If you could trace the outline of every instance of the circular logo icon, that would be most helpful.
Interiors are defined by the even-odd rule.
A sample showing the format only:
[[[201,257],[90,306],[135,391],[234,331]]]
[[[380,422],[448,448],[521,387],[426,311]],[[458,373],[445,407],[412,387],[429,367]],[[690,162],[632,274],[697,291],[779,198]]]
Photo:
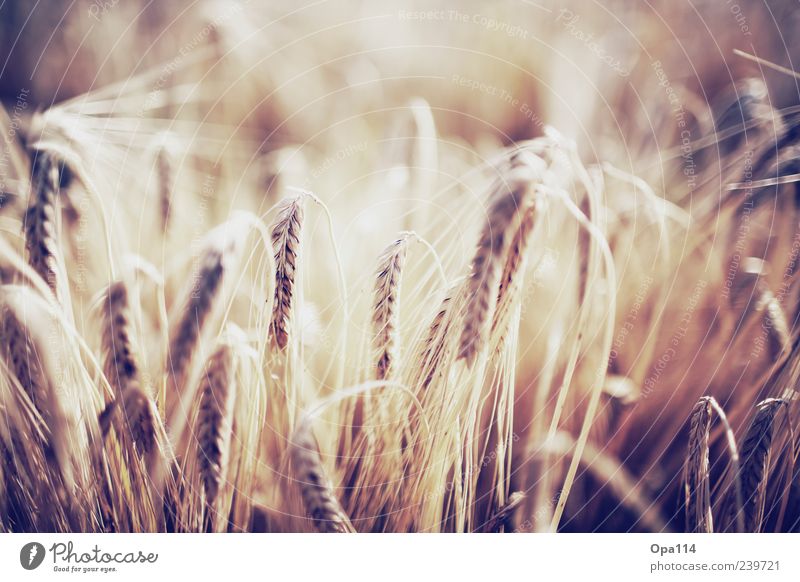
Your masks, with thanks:
[[[30,542],[23,546],[20,552],[20,562],[23,568],[27,570],[33,570],[41,565],[45,557],[45,549],[43,545],[37,542]]]

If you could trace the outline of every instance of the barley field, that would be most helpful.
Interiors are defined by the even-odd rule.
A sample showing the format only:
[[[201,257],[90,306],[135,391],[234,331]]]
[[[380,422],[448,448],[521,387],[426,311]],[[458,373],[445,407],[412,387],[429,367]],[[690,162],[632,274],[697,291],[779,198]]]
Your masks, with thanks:
[[[540,1],[170,1],[0,2],[0,532],[790,532],[800,530],[800,344],[800,74],[799,9],[790,1]]]

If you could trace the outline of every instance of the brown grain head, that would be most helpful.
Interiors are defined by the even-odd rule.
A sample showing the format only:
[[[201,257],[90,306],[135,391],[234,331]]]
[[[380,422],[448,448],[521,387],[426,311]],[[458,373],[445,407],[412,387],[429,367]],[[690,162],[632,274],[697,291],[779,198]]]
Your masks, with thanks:
[[[398,300],[401,274],[407,253],[408,241],[408,236],[404,235],[393,242],[383,252],[378,262],[375,285],[375,299],[373,309],[373,341],[376,353],[376,376],[379,381],[388,377],[394,361],[397,357],[398,341],[397,334]]]
[[[487,327],[495,310],[501,271],[510,239],[523,217],[531,191],[533,175],[527,168],[517,168],[497,181],[491,197],[486,219],[482,229],[476,251],[472,260],[470,275],[466,282],[468,293],[464,314],[464,323],[460,338],[458,358],[464,359],[471,367],[486,341],[488,333]]]
[[[275,288],[273,312],[270,326],[272,341],[281,349],[285,349],[289,341],[288,327],[292,313],[297,261],[300,248],[300,241],[303,218],[303,202],[304,198],[302,194],[282,200],[275,222],[272,227],[271,233],[275,262]]]
[[[313,435],[310,419],[304,419],[299,425],[292,436],[290,443],[290,454],[294,479],[300,489],[305,510],[317,530],[324,533],[348,533],[354,531],[349,519],[334,492],[324,468],[318,447]]]
[[[684,484],[686,523],[686,532],[709,532],[713,531],[711,508],[709,470],[709,443],[712,415],[712,411],[709,398],[703,397],[696,403],[691,413],[688,452],[684,474]]]
[[[121,280],[111,284],[106,291],[103,307],[103,332],[102,341],[105,358],[104,363],[104,372],[118,399],[128,387],[138,387],[138,380],[139,368],[132,340],[131,317],[127,287]]]
[[[209,358],[201,384],[200,402],[196,430],[198,442],[198,466],[208,505],[213,506],[228,472],[228,460],[230,456],[230,449],[236,391],[234,359],[231,347],[222,343]]]
[[[755,414],[742,441],[740,451],[740,479],[742,491],[742,509],[745,532],[760,532],[763,525],[766,479],[777,414],[788,403],[781,399],[769,398],[757,404]],[[732,503],[731,508],[736,508]]]

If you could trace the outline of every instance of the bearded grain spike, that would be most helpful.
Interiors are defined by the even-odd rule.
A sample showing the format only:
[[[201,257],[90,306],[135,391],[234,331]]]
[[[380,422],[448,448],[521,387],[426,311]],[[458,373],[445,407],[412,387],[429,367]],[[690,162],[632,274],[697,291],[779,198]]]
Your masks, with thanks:
[[[123,408],[121,412],[124,416],[132,438],[140,453],[144,455],[154,452],[156,448],[156,419],[158,413],[152,398],[148,397],[142,390],[136,387],[129,387],[123,395]]]
[[[497,301],[497,305],[492,322],[491,333],[493,334],[505,325],[507,316],[512,303],[514,286],[517,285],[521,270],[530,241],[530,237],[534,224],[534,208],[532,204],[523,214],[510,245],[508,254],[500,280]]]
[[[688,453],[685,469],[684,486],[686,513],[686,531],[696,533],[713,532],[709,471],[709,443],[712,415],[711,403],[709,397],[703,397],[695,405],[691,413]]]
[[[428,333],[424,341],[420,364],[424,374],[421,388],[426,389],[436,376],[437,372],[446,352],[446,342],[452,323],[452,306],[455,295],[458,291],[457,287],[452,287],[442,300],[441,304],[428,329]]]
[[[75,484],[74,459],[75,449],[72,445],[78,430],[78,418],[60,386],[58,373],[63,364],[57,317],[51,304],[27,286],[3,286],[0,290],[0,308],[2,316],[0,351],[6,360],[8,369],[17,379],[42,421],[44,454],[46,458],[55,460],[67,490]],[[58,491],[61,496],[66,491]]]
[[[297,259],[299,251],[301,230],[303,219],[302,195],[284,200],[272,228],[272,242],[275,255],[275,291],[273,312],[270,326],[274,343],[281,349],[285,349],[289,341],[288,328],[291,315],[295,281]]]
[[[59,163],[51,152],[37,150],[34,159],[31,184],[32,192],[32,201],[25,214],[23,221],[28,259],[31,266],[42,278],[58,300],[60,300],[58,278],[58,248],[56,219],[57,215],[57,201],[61,178]]]
[[[304,419],[293,434],[290,444],[290,454],[294,473],[294,477],[300,488],[305,509],[318,531],[325,533],[350,533],[355,532],[349,519],[337,499],[324,469],[319,451],[313,435],[310,420]]]
[[[527,249],[529,245],[530,235],[534,225],[534,206],[532,205],[524,211],[521,220],[512,240],[508,256],[502,274],[498,294],[498,304],[500,304],[509,291],[516,280]]]
[[[756,406],[756,413],[744,437],[741,448],[741,462],[740,469],[742,493],[742,509],[744,520],[745,532],[760,532],[762,525],[766,488],[766,473],[769,462],[769,455],[774,433],[774,422],[777,414],[781,407],[787,404],[784,400],[771,398],[763,401]]]
[[[127,287],[121,280],[109,285],[104,299],[103,316],[103,334],[102,341],[105,355],[104,372],[115,393],[115,400],[106,407],[99,417],[102,434],[107,432],[113,418],[117,413],[121,414],[133,441],[141,454],[147,454],[155,450],[156,440],[156,423],[157,413],[154,402],[141,388],[139,376],[139,368],[132,339],[131,316]]]
[[[225,251],[212,246],[205,251],[197,277],[185,309],[170,342],[168,361],[170,375],[173,379],[174,388],[178,391],[182,389],[191,360],[199,343],[206,322],[213,308],[215,300],[219,295],[225,270]]]
[[[103,311],[103,335],[102,339],[105,356],[104,371],[108,380],[115,392],[116,398],[120,398],[122,393],[130,387],[138,387],[138,366],[130,334],[131,318],[127,288],[122,281],[116,281],[109,286],[106,293]]]
[[[208,505],[213,506],[227,474],[236,394],[235,372],[233,354],[230,346],[222,343],[209,359],[206,372],[201,384],[200,406],[197,421],[198,447],[198,466]]]
[[[473,258],[470,277],[467,281],[468,297],[465,309],[464,325],[460,338],[458,358],[466,361],[468,366],[472,366],[478,354],[485,344],[488,332],[487,325],[494,312],[500,277],[500,269],[506,249],[509,243],[509,237],[522,218],[522,209],[525,205],[528,195],[531,178],[530,173],[520,169],[511,172],[507,179],[501,179],[491,201],[486,222],[482,230],[476,252]]]
[[[375,287],[375,302],[373,312],[374,343],[377,354],[376,371],[377,380],[383,380],[388,377],[397,353],[397,308],[400,280],[407,252],[408,236],[402,236],[387,247],[378,262]]]
[[[8,364],[11,371],[17,378],[20,385],[36,409],[42,412],[47,400],[47,386],[46,379],[42,377],[41,366],[36,347],[24,324],[20,320],[13,309],[8,306],[2,306],[2,322],[0,326],[2,333],[2,340],[0,347],[4,358]]]

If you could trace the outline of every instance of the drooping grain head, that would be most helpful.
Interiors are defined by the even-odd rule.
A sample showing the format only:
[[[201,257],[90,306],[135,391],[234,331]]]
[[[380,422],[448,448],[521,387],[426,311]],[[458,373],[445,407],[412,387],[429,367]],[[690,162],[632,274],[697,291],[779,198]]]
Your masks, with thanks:
[[[514,294],[513,290],[519,283],[524,265],[534,224],[534,207],[531,203],[523,212],[522,218],[514,233],[500,279],[497,300],[497,307],[494,313],[490,334],[503,333],[512,303]]]
[[[300,489],[305,509],[308,516],[313,522],[317,530],[324,533],[345,533],[354,531],[350,521],[334,493],[328,477],[323,466],[318,447],[312,433],[311,423],[309,419],[304,419],[299,425],[292,436],[290,443],[290,454],[293,471],[293,477]]]
[[[303,194],[283,200],[271,232],[275,263],[275,291],[273,311],[270,329],[273,342],[282,350],[287,346],[289,339],[288,329],[291,317],[298,256],[303,218]]]
[[[379,259],[375,285],[375,301],[373,309],[373,340],[376,353],[376,376],[378,380],[386,379],[389,375],[393,362],[396,358],[397,342],[398,298],[401,274],[407,253],[408,241],[408,236],[402,236],[388,246]]]
[[[204,251],[200,267],[187,303],[171,337],[167,362],[168,372],[173,379],[173,387],[179,392],[183,387],[191,360],[197,348],[206,322],[214,306],[215,301],[219,294],[225,270],[225,251],[213,246]]]
[[[713,531],[711,508],[709,470],[709,441],[711,425],[711,406],[708,397],[700,398],[691,413],[688,452],[685,469],[684,486],[686,513],[686,532],[709,532]]]
[[[780,409],[786,405],[786,401],[779,399],[767,399],[757,405],[755,415],[742,441],[740,453],[741,462],[740,467],[740,479],[742,491],[742,509],[745,532],[757,532],[761,531],[764,512],[764,498],[766,487],[766,471],[768,466],[774,434],[776,416]],[[735,513],[736,504],[730,504]]]
[[[528,168],[518,168],[497,181],[489,206],[487,217],[481,232],[477,248],[472,261],[471,273],[467,281],[468,297],[464,313],[464,325],[461,333],[458,357],[465,360],[470,367],[484,346],[488,335],[488,326],[495,310],[501,270],[509,243],[515,229],[522,219],[531,190],[533,174]]]
[[[213,506],[228,472],[236,388],[234,358],[231,347],[223,343],[215,351],[209,359],[204,376],[201,381],[200,403],[196,430],[198,445],[197,451],[200,476],[204,489],[208,505]]]
[[[458,294],[462,293],[463,284],[456,284],[448,289],[440,305],[429,326],[423,342],[419,358],[419,368],[421,372],[421,388],[425,391],[441,371],[441,363],[445,359],[450,331],[453,324]]]

